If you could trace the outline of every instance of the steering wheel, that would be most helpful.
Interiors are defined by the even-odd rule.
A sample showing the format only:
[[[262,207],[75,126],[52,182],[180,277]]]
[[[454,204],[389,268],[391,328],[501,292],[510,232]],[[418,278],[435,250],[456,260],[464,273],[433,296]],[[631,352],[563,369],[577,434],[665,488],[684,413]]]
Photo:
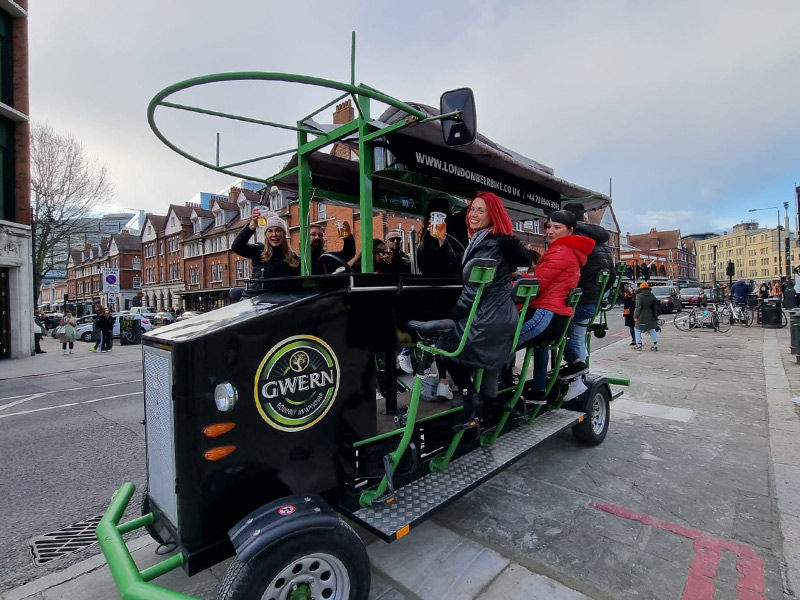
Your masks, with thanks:
[[[353,271],[352,267],[338,256],[332,253],[326,252],[319,257],[318,262],[321,269],[324,274],[331,274],[337,272],[349,273]]]

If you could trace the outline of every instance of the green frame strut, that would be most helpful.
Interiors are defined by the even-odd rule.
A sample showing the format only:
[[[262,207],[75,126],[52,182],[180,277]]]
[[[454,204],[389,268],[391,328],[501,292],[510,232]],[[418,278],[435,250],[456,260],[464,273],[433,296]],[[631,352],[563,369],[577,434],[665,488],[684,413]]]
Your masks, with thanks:
[[[96,529],[96,535],[117,588],[123,600],[197,600],[197,598],[149,583],[153,579],[184,565],[184,555],[180,552],[144,570],[139,570],[125,544],[122,535],[154,523],[153,513],[149,513],[125,523],[119,523],[135,491],[135,485],[129,482],[122,485],[115,494],[109,507],[104,514]]]

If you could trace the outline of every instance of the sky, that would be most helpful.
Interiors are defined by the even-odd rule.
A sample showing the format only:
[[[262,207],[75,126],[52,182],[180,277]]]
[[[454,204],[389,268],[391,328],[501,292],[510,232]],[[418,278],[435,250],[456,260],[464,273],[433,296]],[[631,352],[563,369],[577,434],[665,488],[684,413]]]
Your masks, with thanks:
[[[141,209],[164,215],[170,203],[182,204],[202,191],[217,192],[233,179],[186,160],[162,144],[148,127],[146,112],[150,100],[165,87],[192,77],[232,71],[279,71],[349,82],[351,30],[357,33],[356,79],[400,99],[436,105],[442,91],[464,86],[474,89],[480,132],[501,144],[553,168],[558,177],[607,194],[611,179],[615,212],[623,234],[680,228],[682,234],[729,230],[733,224],[755,218],[768,227],[778,219],[774,210],[749,213],[749,208],[782,207],[788,201],[793,229],[796,210],[794,186],[800,183],[800,5],[796,0],[673,0],[669,2],[650,0],[453,0],[389,2],[232,0],[185,0],[125,2],[39,0],[30,4],[29,21],[31,119],[79,140],[88,154],[106,163],[116,190],[105,209]],[[294,133],[158,108],[155,121],[171,142],[212,163],[219,131],[222,164],[294,147]],[[217,84],[183,92],[170,100],[291,124],[338,94],[305,86],[262,82]],[[284,159],[276,159],[247,171],[263,177],[274,173]]]

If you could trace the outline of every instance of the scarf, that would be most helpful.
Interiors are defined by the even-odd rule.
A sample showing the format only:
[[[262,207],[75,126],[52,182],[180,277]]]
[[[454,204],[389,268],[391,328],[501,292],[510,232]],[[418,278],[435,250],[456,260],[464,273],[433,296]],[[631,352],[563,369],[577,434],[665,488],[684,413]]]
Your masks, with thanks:
[[[463,255],[462,264],[466,264],[468,257],[474,248],[478,246],[485,238],[489,233],[490,231],[489,227],[485,227],[474,234],[470,239],[467,247]]]

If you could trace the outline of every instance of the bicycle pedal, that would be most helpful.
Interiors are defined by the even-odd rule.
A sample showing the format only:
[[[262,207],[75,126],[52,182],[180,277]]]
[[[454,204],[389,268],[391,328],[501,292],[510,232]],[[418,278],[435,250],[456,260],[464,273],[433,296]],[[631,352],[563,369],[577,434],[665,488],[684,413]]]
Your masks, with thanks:
[[[374,506],[387,505],[392,503],[396,501],[396,497],[394,493],[389,493],[372,500],[371,503]]]

